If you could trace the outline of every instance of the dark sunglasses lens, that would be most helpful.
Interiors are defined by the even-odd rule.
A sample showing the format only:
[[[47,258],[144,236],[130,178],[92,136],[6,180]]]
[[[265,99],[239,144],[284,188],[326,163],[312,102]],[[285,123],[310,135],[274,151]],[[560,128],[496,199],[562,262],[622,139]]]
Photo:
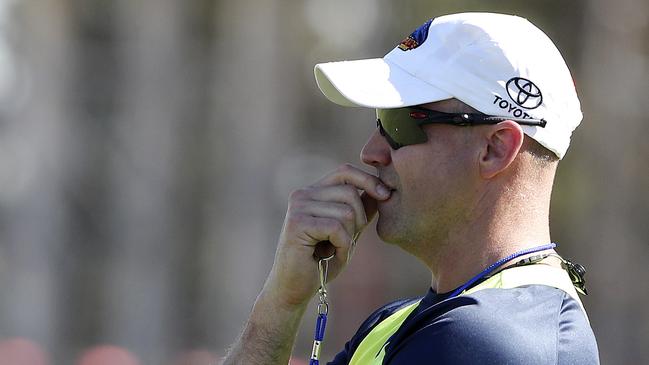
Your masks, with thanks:
[[[391,136],[387,133],[386,132],[381,123],[381,119],[377,119],[377,126],[379,129],[380,134],[384,137],[392,149],[396,150],[403,146],[402,145],[391,138]]]
[[[382,134],[393,149],[397,149],[403,146],[421,143],[427,142],[427,137],[425,133],[417,123],[415,119],[410,116],[412,110],[408,108],[401,108],[399,109],[377,109],[377,121]]]

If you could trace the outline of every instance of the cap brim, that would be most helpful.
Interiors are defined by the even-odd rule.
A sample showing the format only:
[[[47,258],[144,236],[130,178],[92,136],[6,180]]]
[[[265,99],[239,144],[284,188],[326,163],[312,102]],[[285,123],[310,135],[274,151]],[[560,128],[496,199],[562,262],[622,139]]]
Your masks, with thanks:
[[[330,101],[343,106],[350,106],[389,109],[422,104],[452,98],[450,94],[416,78],[391,62],[382,58],[323,63],[316,65],[314,69],[315,76],[318,86],[322,92]]]

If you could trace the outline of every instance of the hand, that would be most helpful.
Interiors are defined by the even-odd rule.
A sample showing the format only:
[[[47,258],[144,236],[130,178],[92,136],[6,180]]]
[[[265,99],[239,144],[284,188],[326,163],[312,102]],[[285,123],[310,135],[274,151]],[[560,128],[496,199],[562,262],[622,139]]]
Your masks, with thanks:
[[[377,200],[389,199],[390,191],[378,178],[349,164],[345,164],[321,179],[313,185],[293,191],[289,198],[288,209],[279,241],[274,264],[262,294],[285,308],[296,308],[306,305],[319,287],[319,280],[317,270],[317,262],[314,258],[315,245],[323,241],[329,241],[332,246],[329,250],[335,250],[335,257],[329,261],[328,280],[335,278],[346,265],[354,249],[352,241],[364,228],[377,212]]]

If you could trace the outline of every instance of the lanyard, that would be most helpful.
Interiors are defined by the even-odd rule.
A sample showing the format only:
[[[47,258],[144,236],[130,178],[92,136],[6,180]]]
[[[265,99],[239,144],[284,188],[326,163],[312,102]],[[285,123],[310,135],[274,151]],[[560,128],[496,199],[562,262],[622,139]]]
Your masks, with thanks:
[[[544,245],[526,249],[519,251],[499,260],[488,267],[461,286],[451,293],[451,295],[447,298],[452,298],[457,296],[476,282],[488,275],[501,266],[507,262],[515,258],[528,254],[546,250],[556,247],[556,243],[552,243]]]
[[[309,365],[319,365],[320,354],[321,350],[321,344],[324,339],[325,330],[329,306],[327,299],[326,283],[328,270],[328,261],[335,256],[334,255],[324,258],[318,258],[318,271],[320,283],[320,287],[318,290],[318,296],[319,302],[317,308],[317,315],[313,346]]]
[[[326,283],[328,267],[328,261],[335,256],[333,255],[323,258],[318,258],[318,271],[320,283],[320,287],[317,292],[319,301],[317,308],[317,315],[313,346],[309,365],[319,365],[321,349],[321,345],[324,339],[325,330],[329,306],[327,299]],[[519,251],[499,260],[488,267],[451,293],[448,298],[452,298],[458,296],[465,290],[478,281],[482,279],[507,262],[513,259],[524,255],[546,250],[556,247],[555,243],[548,244],[526,249]]]

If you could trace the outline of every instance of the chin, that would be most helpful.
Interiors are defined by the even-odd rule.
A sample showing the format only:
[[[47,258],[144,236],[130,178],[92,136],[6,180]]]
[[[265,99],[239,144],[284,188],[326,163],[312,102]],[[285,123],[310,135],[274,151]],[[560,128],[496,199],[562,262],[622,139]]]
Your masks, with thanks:
[[[379,238],[383,241],[390,244],[399,244],[399,242],[403,240],[403,237],[400,237],[403,230],[398,229],[398,225],[386,218],[386,217],[379,214],[376,226],[376,231]]]

